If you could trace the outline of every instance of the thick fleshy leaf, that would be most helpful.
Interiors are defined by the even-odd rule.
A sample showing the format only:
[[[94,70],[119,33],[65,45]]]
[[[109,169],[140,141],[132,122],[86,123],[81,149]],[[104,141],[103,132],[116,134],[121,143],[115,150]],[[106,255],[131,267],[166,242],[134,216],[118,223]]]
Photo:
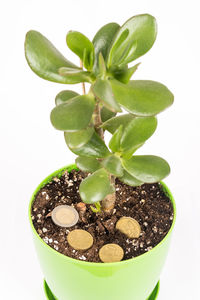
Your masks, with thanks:
[[[96,132],[94,132],[90,140],[80,148],[72,149],[70,148],[72,152],[80,156],[92,157],[101,158],[107,157],[110,153],[104,142],[99,136]]]
[[[156,38],[157,32],[157,27],[155,18],[153,16],[146,14],[138,15],[133,17],[126,22],[120,29],[117,33],[114,39],[109,53],[108,62],[108,68],[112,65],[121,65],[126,64],[136,59],[146,53],[153,45]]]
[[[91,73],[89,72],[77,69],[63,67],[59,69],[59,74],[63,76],[68,78],[72,78],[73,80],[77,80],[79,82],[92,82],[92,80]]]
[[[142,143],[138,145],[125,152],[121,153],[121,157],[125,159],[130,159],[135,152],[141,147],[145,144],[143,143]]]
[[[102,101],[105,106],[110,110],[114,112],[121,112],[120,106],[118,104],[115,99],[113,95],[112,89],[109,81],[107,80],[103,80],[99,78],[92,87],[92,90],[95,96],[98,100]]]
[[[94,128],[92,127],[87,127],[86,129],[78,130],[80,131],[68,132],[64,132],[64,135],[66,143],[70,149],[79,148],[86,144],[91,138],[94,132]]]
[[[109,148],[114,152],[118,152],[120,151],[121,137],[122,137],[123,125],[120,125],[119,127],[114,133],[109,143]]]
[[[73,91],[69,90],[65,90],[63,91],[62,91],[58,94],[57,95],[55,99],[55,102],[56,106],[57,106],[66,102],[79,95],[79,94]]]
[[[83,129],[87,127],[91,119],[93,111],[94,111],[95,101],[93,97],[88,95],[82,95],[74,98],[70,100],[65,103],[59,105],[54,108],[51,113],[51,120],[52,124],[55,128],[59,130],[70,131],[74,131]]]
[[[111,185],[108,174],[103,168],[98,170],[88,177],[86,178],[81,182],[79,190],[80,196],[83,202],[90,204],[103,200],[107,195],[113,193],[115,188]]]
[[[154,81],[138,80],[131,81],[127,84],[123,84],[116,80],[111,80],[111,84],[114,95],[115,98],[122,107],[129,112],[135,115],[142,116],[150,116],[155,115],[159,113],[164,110],[172,104],[174,99],[173,95],[166,86],[160,83]]]
[[[143,184],[143,182],[137,179],[131,175],[126,171],[124,169],[124,173],[123,176],[119,178],[120,180],[121,181],[126,184],[130,186],[139,186]]]
[[[105,130],[107,130],[111,133],[114,134],[114,132],[118,129],[120,125],[124,125],[123,126],[124,129],[129,123],[129,122],[135,118],[132,114],[125,114],[120,116],[114,117],[103,123],[101,127]]]
[[[133,156],[131,159],[127,160],[123,159],[123,165],[127,172],[137,179],[144,182],[145,183],[152,183],[157,182],[161,180],[167,176],[170,172],[170,168],[167,162],[163,159],[161,157],[149,155],[143,155],[139,156]]]
[[[89,70],[91,70],[93,66],[94,60],[94,47],[92,43],[86,36],[79,32],[75,31],[71,31],[69,32],[68,33],[66,39],[68,47],[77,55],[78,55],[83,62],[85,68]]]
[[[124,176],[123,175],[123,169],[120,158],[114,155],[112,155],[108,157],[103,160],[102,161],[101,163],[108,172],[118,177]]]
[[[89,172],[92,173],[101,168],[102,168],[101,165],[98,160],[92,157],[86,157],[81,156],[77,157],[75,161],[78,168],[83,171],[85,172]]]
[[[98,71],[99,58],[99,54],[102,53],[103,56],[105,61],[106,61],[109,49],[112,41],[117,31],[119,30],[120,26],[116,23],[109,23],[102,27],[96,34],[93,40],[93,43],[95,51],[95,60],[93,68],[96,74]]]
[[[71,84],[81,82],[74,78],[68,78],[63,76],[59,74],[59,68],[66,67],[73,68],[79,70],[81,69],[66,59],[53,45],[53,44],[40,33],[36,31],[32,30],[27,33],[25,41],[25,55],[28,63],[30,67],[36,74],[44,79],[55,82],[62,83]]]
[[[116,79],[123,83],[127,84],[134,73],[135,73],[137,69],[140,64],[140,63],[137,64],[133,66],[134,67],[129,68],[126,66],[125,66],[122,68],[118,68],[113,71],[113,74]]]
[[[116,115],[116,113],[111,111],[104,106],[101,108],[101,118],[102,122],[105,122]]]
[[[139,145],[144,143],[148,138],[150,138],[155,131],[157,126],[157,121],[156,117],[137,117],[130,121],[129,123],[124,129],[121,140],[121,147],[120,145],[121,152],[128,152],[135,148]]]

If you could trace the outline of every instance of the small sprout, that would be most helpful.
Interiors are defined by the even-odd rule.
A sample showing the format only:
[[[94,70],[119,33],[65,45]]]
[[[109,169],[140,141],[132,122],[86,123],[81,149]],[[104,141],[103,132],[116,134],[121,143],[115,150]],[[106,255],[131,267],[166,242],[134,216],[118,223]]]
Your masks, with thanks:
[[[96,213],[100,213],[101,211],[101,206],[100,202],[97,202],[93,205],[95,205],[95,207],[91,205],[90,207],[93,212]]]

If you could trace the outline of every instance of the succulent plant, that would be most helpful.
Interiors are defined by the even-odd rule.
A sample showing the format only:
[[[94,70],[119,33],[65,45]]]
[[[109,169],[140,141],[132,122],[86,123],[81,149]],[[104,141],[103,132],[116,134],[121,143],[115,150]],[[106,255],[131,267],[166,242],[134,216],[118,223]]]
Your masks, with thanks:
[[[136,72],[139,64],[129,66],[129,64],[150,50],[156,40],[157,28],[155,17],[147,14],[133,16],[121,26],[115,23],[110,23],[102,27],[96,34],[92,42],[82,33],[74,31],[69,31],[66,37],[67,46],[81,59],[81,67],[77,66],[65,58],[43,35],[36,31],[29,31],[26,36],[25,45],[25,56],[30,67],[38,76],[50,81],[66,84],[88,83],[91,85],[87,92],[82,95],[70,90],[61,91],[55,98],[55,106],[51,113],[51,122],[56,129],[63,131],[66,143],[70,150],[77,155],[76,162],[78,168],[91,174],[82,181],[79,191],[83,202],[95,205],[94,211],[99,211],[101,206],[105,211],[109,211],[114,207],[115,199],[115,178],[131,186],[138,186],[144,183],[152,183],[160,181],[169,174],[170,168],[167,162],[158,156],[146,155],[135,155],[136,151],[150,138],[156,129],[157,125],[156,115],[164,110],[173,103],[174,96],[165,85],[154,81],[146,80],[131,80],[132,75]],[[112,136],[107,147],[104,139],[104,131],[110,132]],[[127,111],[124,115],[123,110]]]

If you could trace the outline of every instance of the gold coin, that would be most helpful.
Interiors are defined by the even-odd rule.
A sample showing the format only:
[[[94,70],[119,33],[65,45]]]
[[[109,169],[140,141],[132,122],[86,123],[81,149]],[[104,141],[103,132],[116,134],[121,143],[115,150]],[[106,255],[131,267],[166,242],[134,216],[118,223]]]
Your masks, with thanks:
[[[75,229],[68,234],[67,239],[68,242],[70,246],[76,250],[86,250],[92,247],[93,243],[93,239],[92,235],[88,232],[84,230],[79,229]]]
[[[78,221],[79,219],[79,215],[75,208],[71,206],[65,205],[60,205],[56,207],[55,207],[51,215],[53,222],[57,225],[63,227],[71,227],[75,225]]]
[[[124,256],[124,252],[122,248],[118,245],[113,243],[114,244],[107,244],[102,247],[99,252],[99,256],[102,262],[106,263],[117,262],[121,261],[122,260]]]
[[[134,219],[130,217],[121,217],[117,223],[116,225],[116,229],[117,229],[121,232],[125,234],[128,238],[137,238],[139,237],[141,232],[141,228],[138,222]]]

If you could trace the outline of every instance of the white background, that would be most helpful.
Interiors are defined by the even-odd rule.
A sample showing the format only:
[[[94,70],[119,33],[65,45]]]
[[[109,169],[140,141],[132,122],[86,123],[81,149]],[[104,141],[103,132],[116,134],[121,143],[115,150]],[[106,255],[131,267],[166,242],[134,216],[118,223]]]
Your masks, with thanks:
[[[59,1],[26,0],[10,1],[1,1],[0,8],[0,133],[0,183],[1,187],[0,226],[0,271],[1,299],[40,300],[45,299],[42,288],[42,276],[33,246],[27,215],[28,204],[31,194],[40,181],[53,171],[72,162],[75,157],[67,149],[61,132],[54,130],[50,123],[49,114],[54,105],[54,98],[57,93],[66,87],[40,79],[30,70],[25,61],[23,48],[25,33],[32,28],[46,35],[66,57],[78,64],[78,59],[66,48],[65,37],[68,30],[79,30],[92,39],[96,31],[104,24],[113,21],[122,24],[125,20],[138,13],[149,13],[154,15],[158,22],[158,38],[152,50],[137,61],[142,63],[134,78],[157,80],[167,85],[175,95],[175,104],[158,117],[159,125],[155,134],[140,151],[140,153],[161,155],[171,164],[172,173],[165,181],[172,191],[177,203],[178,215],[169,256],[161,277],[161,290],[158,300],[195,300],[200,299],[199,285],[200,281],[199,271],[200,265],[199,255],[200,241],[200,201],[199,197],[200,143],[199,121],[200,109],[200,65],[199,61],[200,51],[200,25],[198,1],[160,0],[117,1],[111,0],[91,1],[87,0]],[[80,85],[67,87],[80,92]]]

